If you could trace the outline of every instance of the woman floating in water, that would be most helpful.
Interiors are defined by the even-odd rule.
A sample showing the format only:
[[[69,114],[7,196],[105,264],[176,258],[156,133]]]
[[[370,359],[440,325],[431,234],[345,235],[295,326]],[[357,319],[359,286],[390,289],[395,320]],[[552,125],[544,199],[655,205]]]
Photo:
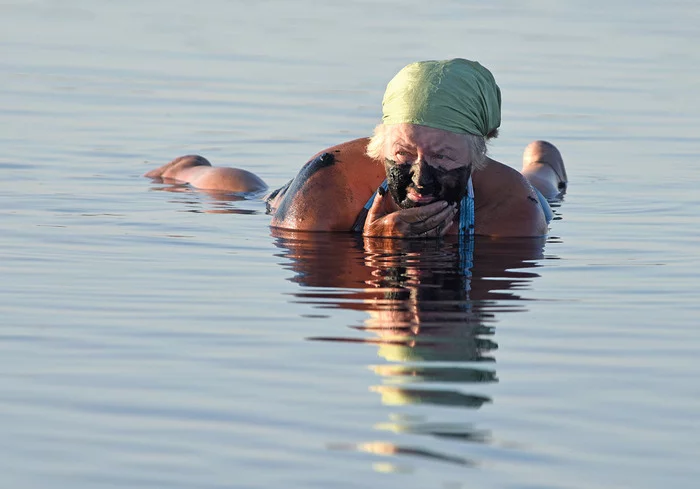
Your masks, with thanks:
[[[375,237],[426,238],[450,234],[513,237],[541,236],[546,234],[551,213],[546,200],[561,197],[568,183],[563,161],[556,147],[544,141],[535,141],[526,148],[521,173],[486,156],[486,142],[497,135],[501,120],[501,94],[491,72],[477,62],[460,59],[442,61],[426,61],[408,64],[389,82],[383,100],[383,118],[371,138],[353,140],[325,150],[313,157],[288,184],[266,196],[274,227],[303,231],[352,231]],[[246,170],[213,166],[202,156],[184,156],[146,174],[149,178],[188,183],[196,188],[235,193],[262,191],[268,187],[260,178]]]

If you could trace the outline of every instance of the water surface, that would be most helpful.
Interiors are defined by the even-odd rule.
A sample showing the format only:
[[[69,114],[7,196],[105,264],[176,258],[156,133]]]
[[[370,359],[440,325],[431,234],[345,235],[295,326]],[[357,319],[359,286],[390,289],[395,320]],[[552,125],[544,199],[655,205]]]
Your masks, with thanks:
[[[696,488],[700,401],[698,349],[698,154],[699,7],[693,2],[491,2],[242,2],[26,1],[0,5],[0,132],[3,204],[0,219],[0,435],[0,479],[6,487],[256,487],[622,488]],[[490,154],[517,168],[525,144],[543,138],[561,147],[572,183],[546,241],[399,242],[273,231],[258,199],[220,199],[186,188],[172,189],[141,178],[144,172],[182,154],[201,153],[215,163],[241,166],[258,173],[273,187],[287,181],[309,156],[329,145],[368,134],[379,119],[383,86],[400,67],[411,61],[457,56],[480,60],[493,71],[504,93],[503,126]]]

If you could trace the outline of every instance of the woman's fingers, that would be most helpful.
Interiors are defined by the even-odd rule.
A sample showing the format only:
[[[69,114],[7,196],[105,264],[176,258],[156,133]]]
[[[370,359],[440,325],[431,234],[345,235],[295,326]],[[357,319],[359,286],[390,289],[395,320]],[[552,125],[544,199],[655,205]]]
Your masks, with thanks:
[[[437,201],[423,206],[400,210],[398,213],[402,220],[406,222],[412,223],[424,221],[444,210],[449,208],[448,202],[442,201]]]
[[[410,238],[415,237],[440,237],[445,235],[449,229],[457,213],[457,205],[451,205],[444,201],[439,201],[423,206],[406,209],[399,209],[386,195],[378,194],[368,213],[363,234],[367,236],[402,237]]]
[[[454,205],[449,205],[442,200],[441,202],[433,203],[426,206],[414,208],[403,211],[399,211],[399,218],[408,225],[404,236],[436,237],[443,236],[447,231],[452,223],[458,208]]]

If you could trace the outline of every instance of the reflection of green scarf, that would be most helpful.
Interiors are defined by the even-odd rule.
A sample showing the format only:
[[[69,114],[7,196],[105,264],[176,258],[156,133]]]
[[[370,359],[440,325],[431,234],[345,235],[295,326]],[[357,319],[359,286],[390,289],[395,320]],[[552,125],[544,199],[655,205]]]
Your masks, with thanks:
[[[387,125],[403,123],[418,124],[461,134],[467,133],[475,135],[485,136],[500,126],[501,118],[501,93],[490,71],[477,62],[457,58],[444,61],[427,61],[412,63],[403,68],[388,84],[383,100],[383,123]]]

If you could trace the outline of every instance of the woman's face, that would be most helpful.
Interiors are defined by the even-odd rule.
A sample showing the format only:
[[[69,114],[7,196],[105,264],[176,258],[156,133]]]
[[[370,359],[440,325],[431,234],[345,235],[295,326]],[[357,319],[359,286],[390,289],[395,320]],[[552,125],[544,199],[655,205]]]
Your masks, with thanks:
[[[387,127],[384,150],[385,166],[389,190],[397,205],[403,208],[409,208],[428,204],[435,201],[445,200],[449,203],[459,202],[465,194],[467,184],[471,171],[470,153],[466,137],[448,131],[412,124],[398,124]]]

